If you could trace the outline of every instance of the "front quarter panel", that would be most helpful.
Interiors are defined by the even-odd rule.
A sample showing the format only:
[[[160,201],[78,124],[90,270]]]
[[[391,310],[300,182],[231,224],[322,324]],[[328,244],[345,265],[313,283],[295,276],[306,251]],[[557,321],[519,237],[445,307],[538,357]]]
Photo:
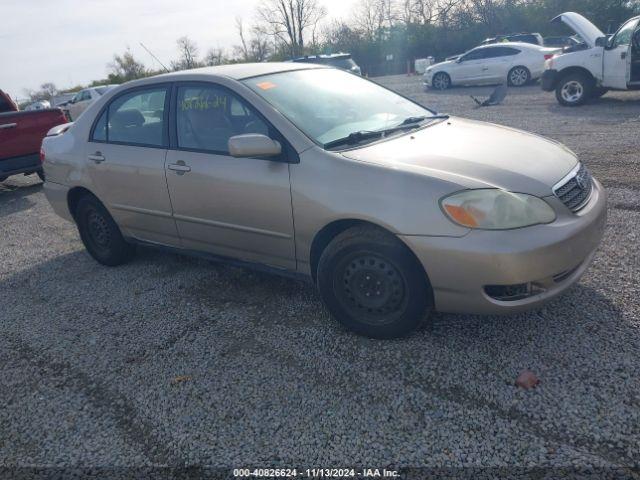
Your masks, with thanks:
[[[373,223],[397,235],[424,235],[461,237],[468,233],[468,229],[453,224],[440,210],[439,198],[463,188],[458,184],[395,168],[382,166],[349,159],[337,153],[327,152],[317,146],[302,153],[300,164],[290,165],[292,197],[296,235],[296,247],[299,269],[308,273],[310,248],[315,235],[326,225],[339,220],[359,220]]]

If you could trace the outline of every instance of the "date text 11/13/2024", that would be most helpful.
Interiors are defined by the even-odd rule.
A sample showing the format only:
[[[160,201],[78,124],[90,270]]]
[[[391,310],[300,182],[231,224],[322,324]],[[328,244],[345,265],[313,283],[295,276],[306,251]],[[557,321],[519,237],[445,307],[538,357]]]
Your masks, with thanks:
[[[381,469],[375,468],[364,468],[359,470],[351,468],[308,468],[304,469],[290,468],[257,468],[253,469],[243,468],[233,470],[233,476],[241,478],[245,477],[262,478],[293,477],[314,478],[395,478],[399,476],[398,472],[394,470]]]

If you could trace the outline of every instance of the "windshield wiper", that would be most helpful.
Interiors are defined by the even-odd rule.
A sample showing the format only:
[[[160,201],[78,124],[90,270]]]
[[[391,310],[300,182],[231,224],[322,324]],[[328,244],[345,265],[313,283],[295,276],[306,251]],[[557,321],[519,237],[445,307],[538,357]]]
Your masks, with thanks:
[[[338,146],[347,145],[355,145],[366,140],[386,137],[389,134],[404,130],[419,128],[422,121],[429,120],[448,119],[450,115],[435,115],[432,116],[408,117],[401,123],[392,127],[383,129],[370,131],[364,130],[353,132],[346,136],[327,143],[323,145],[323,148],[327,150]]]
[[[426,116],[419,116],[409,117],[403,120],[404,121],[397,126],[416,124],[426,120],[430,120],[447,119],[451,117],[446,114],[438,114],[440,115]]]

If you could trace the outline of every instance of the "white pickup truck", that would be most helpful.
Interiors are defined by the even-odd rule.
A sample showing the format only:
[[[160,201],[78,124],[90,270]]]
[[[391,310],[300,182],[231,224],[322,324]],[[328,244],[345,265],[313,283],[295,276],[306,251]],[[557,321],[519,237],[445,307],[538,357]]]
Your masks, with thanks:
[[[555,91],[558,102],[566,106],[576,106],[581,105],[591,98],[603,96],[609,90],[640,90],[640,16],[631,19],[624,23],[614,35],[609,38],[586,18],[574,12],[560,14],[552,22],[563,22],[575,31],[584,41],[584,45],[570,48],[563,53],[547,60],[542,78],[542,88],[546,91]]]

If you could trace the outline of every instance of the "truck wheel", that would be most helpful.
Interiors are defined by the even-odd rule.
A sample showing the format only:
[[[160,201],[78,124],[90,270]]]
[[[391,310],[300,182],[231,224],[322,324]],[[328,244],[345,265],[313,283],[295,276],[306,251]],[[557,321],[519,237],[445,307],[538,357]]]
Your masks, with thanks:
[[[516,87],[521,87],[527,85],[531,80],[531,76],[530,72],[526,67],[522,66],[516,66],[510,70],[507,78],[508,80],[508,85]]]
[[[319,291],[331,314],[346,327],[362,335],[374,338],[392,338],[404,336],[416,329],[431,309],[433,304],[431,287],[422,268],[406,246],[391,234],[373,227],[353,227],[340,234],[333,239],[322,254],[318,264],[317,277]]]
[[[593,80],[583,73],[578,72],[576,73],[571,73],[561,78],[556,88],[556,97],[559,103],[564,106],[578,106],[582,105],[590,98],[591,98],[594,87]]]
[[[107,210],[97,198],[91,195],[85,195],[78,202],[75,212],[75,218],[81,238],[87,250],[94,259],[103,265],[116,266],[128,262],[133,256],[135,252],[135,246],[127,243],[124,239],[119,228]]]
[[[5,181],[8,177],[9,176],[0,176],[0,183]]]

